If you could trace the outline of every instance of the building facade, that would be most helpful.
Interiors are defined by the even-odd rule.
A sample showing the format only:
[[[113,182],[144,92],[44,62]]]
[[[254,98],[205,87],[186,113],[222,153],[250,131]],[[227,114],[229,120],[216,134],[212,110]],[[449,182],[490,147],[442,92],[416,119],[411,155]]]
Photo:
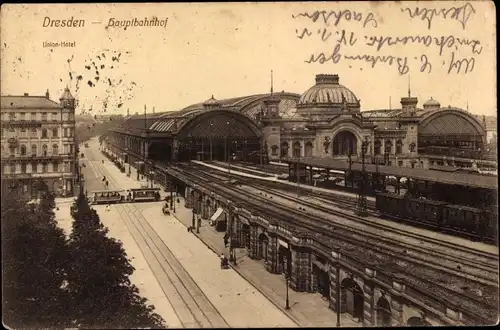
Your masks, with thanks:
[[[45,96],[31,96],[27,94],[20,96],[1,96],[1,164],[2,190],[9,189],[17,189],[36,199],[37,195],[35,182],[39,179],[43,179],[47,184],[50,190],[56,193],[56,196],[73,196],[76,177],[77,159],[75,141],[75,100],[67,87],[57,103],[51,100],[48,90]]]
[[[408,96],[402,97],[398,109],[363,110],[360,100],[353,91],[341,84],[338,75],[318,74],[314,85],[300,95],[283,92],[253,95],[221,100],[213,97],[202,103],[198,103],[177,111],[130,116],[121,127],[110,131],[110,144],[116,147],[115,153],[131,159],[133,163],[143,163],[149,159],[156,161],[183,161],[197,158],[227,160],[229,155],[250,155],[261,150],[268,160],[277,161],[300,157],[305,158],[357,159],[361,157],[362,143],[369,143],[364,157],[367,162],[403,167],[426,168],[447,166],[452,167],[472,167],[481,162],[486,140],[486,124],[465,110],[451,106],[443,107],[432,98],[419,107],[418,101],[408,90]]]

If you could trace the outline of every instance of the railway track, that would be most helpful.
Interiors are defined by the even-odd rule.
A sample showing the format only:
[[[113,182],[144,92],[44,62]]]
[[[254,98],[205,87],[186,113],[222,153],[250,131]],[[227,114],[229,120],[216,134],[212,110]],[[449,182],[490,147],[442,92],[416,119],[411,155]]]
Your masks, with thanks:
[[[476,235],[455,229],[451,228],[444,228],[437,225],[433,222],[420,219],[416,219],[404,218],[393,215],[389,216],[384,216],[392,221],[425,229],[467,239],[478,242],[483,241],[487,244],[496,245],[497,243],[496,239],[492,238],[483,238],[478,235]],[[327,201],[343,209],[351,205],[353,210],[356,206],[357,200],[351,197],[343,196],[340,194],[335,194],[335,197],[332,197],[332,194],[327,194],[320,192],[311,191],[303,189],[300,186],[299,191],[302,191],[302,196],[309,196],[321,200]],[[376,207],[375,202],[367,200],[367,211],[369,215],[376,217],[381,217],[380,213]],[[282,188],[277,190],[290,191],[296,189],[291,186],[281,185]],[[250,174],[259,175],[250,171],[245,172],[245,170],[238,169],[238,171]],[[227,166],[223,163],[219,162],[217,165],[227,168]],[[275,185],[275,183],[269,183],[266,185]],[[209,171],[217,171],[216,169],[212,169]]]
[[[145,257],[157,280],[165,295],[172,305],[177,316],[184,327],[189,328],[229,328],[228,324],[172,253],[160,236],[155,231],[136,206],[132,204],[115,204],[121,218]],[[105,169],[100,164],[96,165],[88,161],[96,174],[107,177],[111,187],[118,189],[119,185],[115,178]]]
[[[494,320],[497,316],[498,286],[482,283],[492,278],[480,278],[480,274],[469,274],[477,264],[470,264],[474,261],[469,260],[469,267],[459,271],[456,270],[456,259],[446,260],[446,256],[441,253],[435,253],[433,257],[439,257],[449,264],[443,266],[443,260],[438,262],[423,258],[417,258],[423,254],[429,255],[429,249],[419,248],[409,244],[404,248],[388,240],[384,240],[382,244],[376,242],[381,238],[371,233],[365,233],[359,234],[359,229],[345,229],[343,224],[342,229],[333,226],[332,222],[318,217],[312,217],[299,210],[294,210],[269,203],[269,199],[250,193],[225,187],[213,181],[221,180],[221,176],[216,176],[197,170],[191,166],[188,171],[179,168],[175,169],[188,178],[193,178],[215,188],[218,193],[231,200],[238,201],[248,209],[258,211],[273,218],[281,220],[285,223],[292,224],[295,228],[306,229],[313,233],[326,233],[325,239],[334,239],[338,242],[342,241],[344,250],[354,249],[363,250],[364,254],[370,256],[370,259],[381,262],[389,273],[403,273],[410,283],[424,288],[428,291],[448,299],[467,310],[478,318]],[[376,251],[384,257],[380,258],[373,253],[374,247],[377,247]],[[490,267],[487,261],[481,267]],[[443,278],[443,272],[447,273],[445,282]],[[260,202],[259,206],[255,207],[255,202]],[[413,249],[412,253],[408,253],[408,249]],[[357,221],[357,217],[349,216]],[[291,213],[293,216],[284,216]],[[345,217],[347,214],[338,214]],[[407,269],[413,267],[409,272]]]
[[[299,207],[308,207],[310,211],[320,211],[324,214],[317,214],[320,218],[331,214],[340,216],[344,219],[347,218],[357,224],[361,224],[380,231],[374,235],[367,231],[363,231],[362,226],[354,226],[350,227],[345,222],[337,223],[342,225],[342,229],[347,229],[351,230],[350,234],[355,235],[361,231],[362,235],[375,237],[386,242],[389,239],[397,239],[403,236],[412,240],[414,244],[410,244],[403,242],[398,242],[402,247],[415,249],[422,254],[445,258],[455,266],[459,264],[463,267],[469,267],[470,269],[462,269],[462,272],[453,271],[454,274],[464,273],[470,276],[476,276],[475,280],[488,285],[496,285],[498,277],[498,256],[489,253],[467,248],[419,235],[406,230],[399,229],[381,224],[358,217],[353,216],[347,213],[330,207],[326,207],[317,203],[312,203],[299,198],[292,197],[288,195],[270,188],[266,187],[259,183],[250,185],[259,189],[260,191],[272,194],[295,204]],[[492,273],[492,276],[484,276],[483,272]],[[414,259],[422,256],[413,255]],[[442,255],[447,252],[453,254]],[[380,237],[380,235],[388,236],[390,237]],[[278,202],[275,198],[273,202]],[[421,245],[426,243],[426,247]]]

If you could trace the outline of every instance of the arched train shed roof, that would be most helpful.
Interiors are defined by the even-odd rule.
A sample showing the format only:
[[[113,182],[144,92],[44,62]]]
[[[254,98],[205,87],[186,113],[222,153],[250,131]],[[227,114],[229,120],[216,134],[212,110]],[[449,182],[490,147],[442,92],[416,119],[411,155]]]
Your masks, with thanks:
[[[118,131],[134,135],[139,135],[144,132],[147,127],[149,133],[163,133],[175,135],[179,133],[186,123],[194,117],[213,109],[206,109],[203,104],[205,102],[201,102],[189,106],[179,111],[173,111],[151,114],[133,116],[126,120]],[[259,94],[228,99],[218,100],[220,107],[216,109],[236,112],[242,115],[251,121],[255,119],[256,114],[263,108],[263,102],[272,97],[281,99],[279,107],[281,113],[285,113],[290,109],[295,107],[300,97],[298,94],[282,92],[271,94]]]
[[[485,136],[484,128],[480,121],[468,112],[460,108],[448,107],[425,113],[422,117],[419,126],[419,136],[461,136],[474,137],[478,140],[484,140]]]

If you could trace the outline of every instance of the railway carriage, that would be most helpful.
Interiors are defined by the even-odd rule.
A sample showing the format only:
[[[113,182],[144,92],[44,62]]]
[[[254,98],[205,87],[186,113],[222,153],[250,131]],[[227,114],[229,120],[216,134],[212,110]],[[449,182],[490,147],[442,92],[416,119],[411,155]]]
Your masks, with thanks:
[[[384,193],[379,193],[381,194],[377,194],[376,203],[376,207],[382,215],[389,216],[406,217],[406,203],[404,199],[404,196]]]
[[[410,223],[429,227],[460,236],[465,236],[471,238],[490,241],[496,239],[498,226],[496,209],[489,209],[485,210],[466,206],[456,205],[452,205],[445,202],[429,200],[421,198],[414,198],[392,194],[382,193],[376,195],[376,207],[382,216],[392,217],[397,221]]]
[[[448,227],[460,232],[470,233],[474,235],[479,235],[479,229],[482,221],[483,215],[482,217],[483,212],[478,209],[470,207],[457,205],[444,205],[443,210],[444,218]]]

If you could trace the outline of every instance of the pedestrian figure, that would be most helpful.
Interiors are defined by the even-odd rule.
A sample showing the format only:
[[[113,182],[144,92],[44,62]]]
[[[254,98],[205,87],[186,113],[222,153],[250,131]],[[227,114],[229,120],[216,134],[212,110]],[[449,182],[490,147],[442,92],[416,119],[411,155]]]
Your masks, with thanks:
[[[110,204],[107,204],[105,209],[106,213],[108,211],[110,211]]]
[[[201,218],[198,218],[198,228],[202,227],[201,226]]]

